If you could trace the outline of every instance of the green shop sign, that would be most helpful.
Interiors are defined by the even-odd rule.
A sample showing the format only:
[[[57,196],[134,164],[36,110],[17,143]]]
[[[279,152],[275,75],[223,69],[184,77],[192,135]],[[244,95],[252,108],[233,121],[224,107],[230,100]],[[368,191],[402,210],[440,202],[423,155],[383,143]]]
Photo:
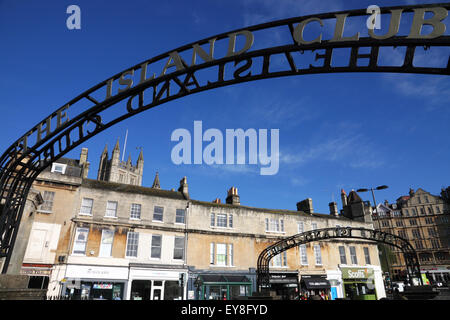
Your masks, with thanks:
[[[373,269],[365,268],[341,268],[342,274],[342,278],[345,279],[365,279],[372,278],[374,273]]]

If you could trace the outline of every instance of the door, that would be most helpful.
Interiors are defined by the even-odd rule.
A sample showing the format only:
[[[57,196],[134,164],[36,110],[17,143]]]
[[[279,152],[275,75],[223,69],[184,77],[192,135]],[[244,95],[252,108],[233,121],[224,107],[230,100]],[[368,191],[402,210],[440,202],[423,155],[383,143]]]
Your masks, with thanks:
[[[163,294],[163,281],[153,281],[153,284],[151,292],[151,299],[154,300],[162,300]]]

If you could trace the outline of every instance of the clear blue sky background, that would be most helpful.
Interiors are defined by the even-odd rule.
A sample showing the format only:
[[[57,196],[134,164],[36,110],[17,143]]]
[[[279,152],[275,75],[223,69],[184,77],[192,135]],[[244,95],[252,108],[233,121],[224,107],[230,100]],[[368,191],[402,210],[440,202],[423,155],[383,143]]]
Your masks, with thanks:
[[[208,91],[165,104],[129,119],[101,133],[83,145],[89,148],[90,178],[96,178],[99,156],[105,145],[111,150],[119,137],[122,149],[127,128],[128,138],[125,160],[130,154],[135,163],[139,152],[137,147],[143,147],[145,160],[144,185],[151,186],[156,170],[160,173],[161,187],[165,189],[177,188],[182,177],[187,175],[191,197],[209,202],[218,197],[225,200],[227,190],[232,186],[237,186],[243,205],[296,210],[296,202],[311,197],[317,212],[328,213],[328,202],[335,200],[341,208],[340,191],[387,184],[390,188],[376,193],[377,201],[393,201],[411,188],[422,188],[437,195],[442,187],[450,185],[450,148],[449,144],[450,96],[450,82],[447,76],[361,74],[320,74],[259,81]],[[0,79],[1,107],[0,146],[1,152],[39,121],[74,97],[96,84],[127,68],[152,57],[191,42],[246,26],[291,17],[340,10],[365,8],[373,4],[384,6],[412,4],[416,1],[309,1],[288,0],[196,1],[93,1],[14,1],[0,0]],[[193,131],[193,120],[202,120],[204,129],[217,128],[224,133],[227,128],[280,129],[280,168],[277,175],[261,177],[258,166],[240,166],[174,165],[171,161],[171,151],[175,143],[170,141],[171,132],[179,127]],[[81,30],[67,30],[66,25],[66,7],[76,3],[81,9]],[[418,59],[435,65],[446,65],[450,50],[420,52]],[[81,146],[65,156],[76,158],[80,155]],[[385,59],[395,61],[396,52],[385,55]],[[366,200],[371,200],[370,193],[360,195]],[[447,36],[450,29],[447,17]],[[418,3],[434,3],[423,0]]]

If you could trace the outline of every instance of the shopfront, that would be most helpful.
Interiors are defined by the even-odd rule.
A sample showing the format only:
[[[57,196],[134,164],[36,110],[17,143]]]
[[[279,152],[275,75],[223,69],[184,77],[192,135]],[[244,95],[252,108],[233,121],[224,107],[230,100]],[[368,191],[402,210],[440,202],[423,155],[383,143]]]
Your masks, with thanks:
[[[377,300],[377,295],[375,283],[375,279],[374,270],[370,268],[362,268],[341,268],[344,290],[344,297],[351,300]]]
[[[271,290],[275,291],[277,295],[281,297],[284,300],[297,300],[299,297],[299,289],[298,272],[290,272],[278,273],[270,272],[270,277],[269,281]]]
[[[132,300],[182,300],[186,299],[185,288],[186,283],[181,286],[179,281],[180,277],[184,277],[186,280],[187,270],[181,269],[164,269],[148,267],[144,267],[137,264],[135,265],[131,264],[128,285],[127,299]]]
[[[300,286],[301,284],[301,296],[307,299],[310,299],[315,296],[321,299],[326,300],[331,300],[332,297],[331,292],[331,286],[329,281],[326,275],[301,275]]]
[[[194,284],[197,288],[197,296],[199,300],[231,300],[242,299],[242,297],[251,296],[252,292],[252,282],[246,275],[230,275],[208,274],[199,274],[195,280]]]
[[[49,282],[49,278],[51,274],[53,265],[41,264],[35,264],[23,263],[20,273],[23,275],[28,275],[29,277],[28,288],[37,289],[47,289]]]
[[[66,271],[65,277],[62,281],[62,294],[71,298],[71,299],[90,300],[123,300],[126,291],[128,279],[128,267],[119,267],[72,265],[68,265]]]

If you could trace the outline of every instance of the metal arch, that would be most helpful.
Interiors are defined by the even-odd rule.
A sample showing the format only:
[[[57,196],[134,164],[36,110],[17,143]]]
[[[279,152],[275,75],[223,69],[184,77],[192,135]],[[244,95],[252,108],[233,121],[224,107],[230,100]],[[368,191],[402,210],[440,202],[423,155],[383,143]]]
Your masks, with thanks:
[[[309,231],[285,238],[269,246],[262,251],[258,257],[257,262],[257,287],[260,291],[262,286],[268,286],[270,278],[269,269],[270,260],[275,256],[289,249],[308,243],[316,241],[323,241],[333,239],[361,239],[390,245],[399,248],[402,252],[404,256],[411,284],[413,276],[417,277],[422,285],[419,261],[416,252],[409,242],[403,238],[389,233],[382,232],[377,230],[361,228],[343,227],[337,227],[335,228],[326,228]]]
[[[412,64],[416,47],[450,46],[450,36],[442,36],[431,39],[410,39],[403,36],[396,36],[383,40],[364,38],[358,40],[337,42],[325,41],[318,43],[299,45],[294,39],[294,24],[312,18],[325,19],[335,19],[339,13],[349,16],[366,16],[366,9],[312,15],[281,20],[234,30],[188,44],[140,63],[117,74],[86,91],[62,106],[29,130],[6,150],[0,158],[0,257],[6,257],[2,273],[6,272],[8,266],[28,192],[35,178],[53,162],[100,132],[123,120],[164,103],[195,93],[243,82],[287,76],[323,73],[352,72],[384,72],[450,75],[450,58],[448,65],[443,68],[416,67]],[[267,30],[279,27],[288,28],[292,36],[292,41],[285,45],[249,51],[239,54],[233,54],[217,59],[208,59],[208,54],[203,50],[203,63],[187,65],[181,55],[213,41],[229,40],[231,34]],[[402,66],[378,66],[379,49],[386,46],[406,46],[405,60]],[[323,65],[300,69],[296,67],[292,52],[326,50],[323,54],[316,53],[315,60],[323,60]],[[339,48],[350,48],[351,52],[348,66],[335,67],[330,64],[333,50]],[[390,13],[390,10],[401,9],[406,13],[418,8],[442,7],[449,10],[449,3],[380,8],[382,13]],[[287,70],[270,72],[270,57],[278,54],[285,55]],[[201,84],[198,80],[200,71],[214,69],[218,66],[217,79],[206,79],[206,84]],[[159,77],[147,77],[147,67],[165,62],[165,67]],[[125,108],[114,110],[123,112],[107,120],[105,114],[109,109],[127,98]],[[256,59],[262,59],[262,66],[260,72],[252,74],[251,67]],[[140,82],[134,86],[128,82],[136,71],[140,71]],[[112,87],[117,82],[127,88],[119,88],[117,94],[112,94]],[[365,66],[358,66],[358,59],[369,59],[369,64]],[[370,48],[370,54],[360,54],[359,49],[363,47]],[[225,66],[235,66],[232,75],[225,72]],[[32,136],[36,136],[36,143],[30,144]],[[106,93],[105,98],[99,99],[97,95]],[[56,128],[50,129],[52,122],[56,122]],[[170,68],[176,67],[176,71],[167,72]]]

